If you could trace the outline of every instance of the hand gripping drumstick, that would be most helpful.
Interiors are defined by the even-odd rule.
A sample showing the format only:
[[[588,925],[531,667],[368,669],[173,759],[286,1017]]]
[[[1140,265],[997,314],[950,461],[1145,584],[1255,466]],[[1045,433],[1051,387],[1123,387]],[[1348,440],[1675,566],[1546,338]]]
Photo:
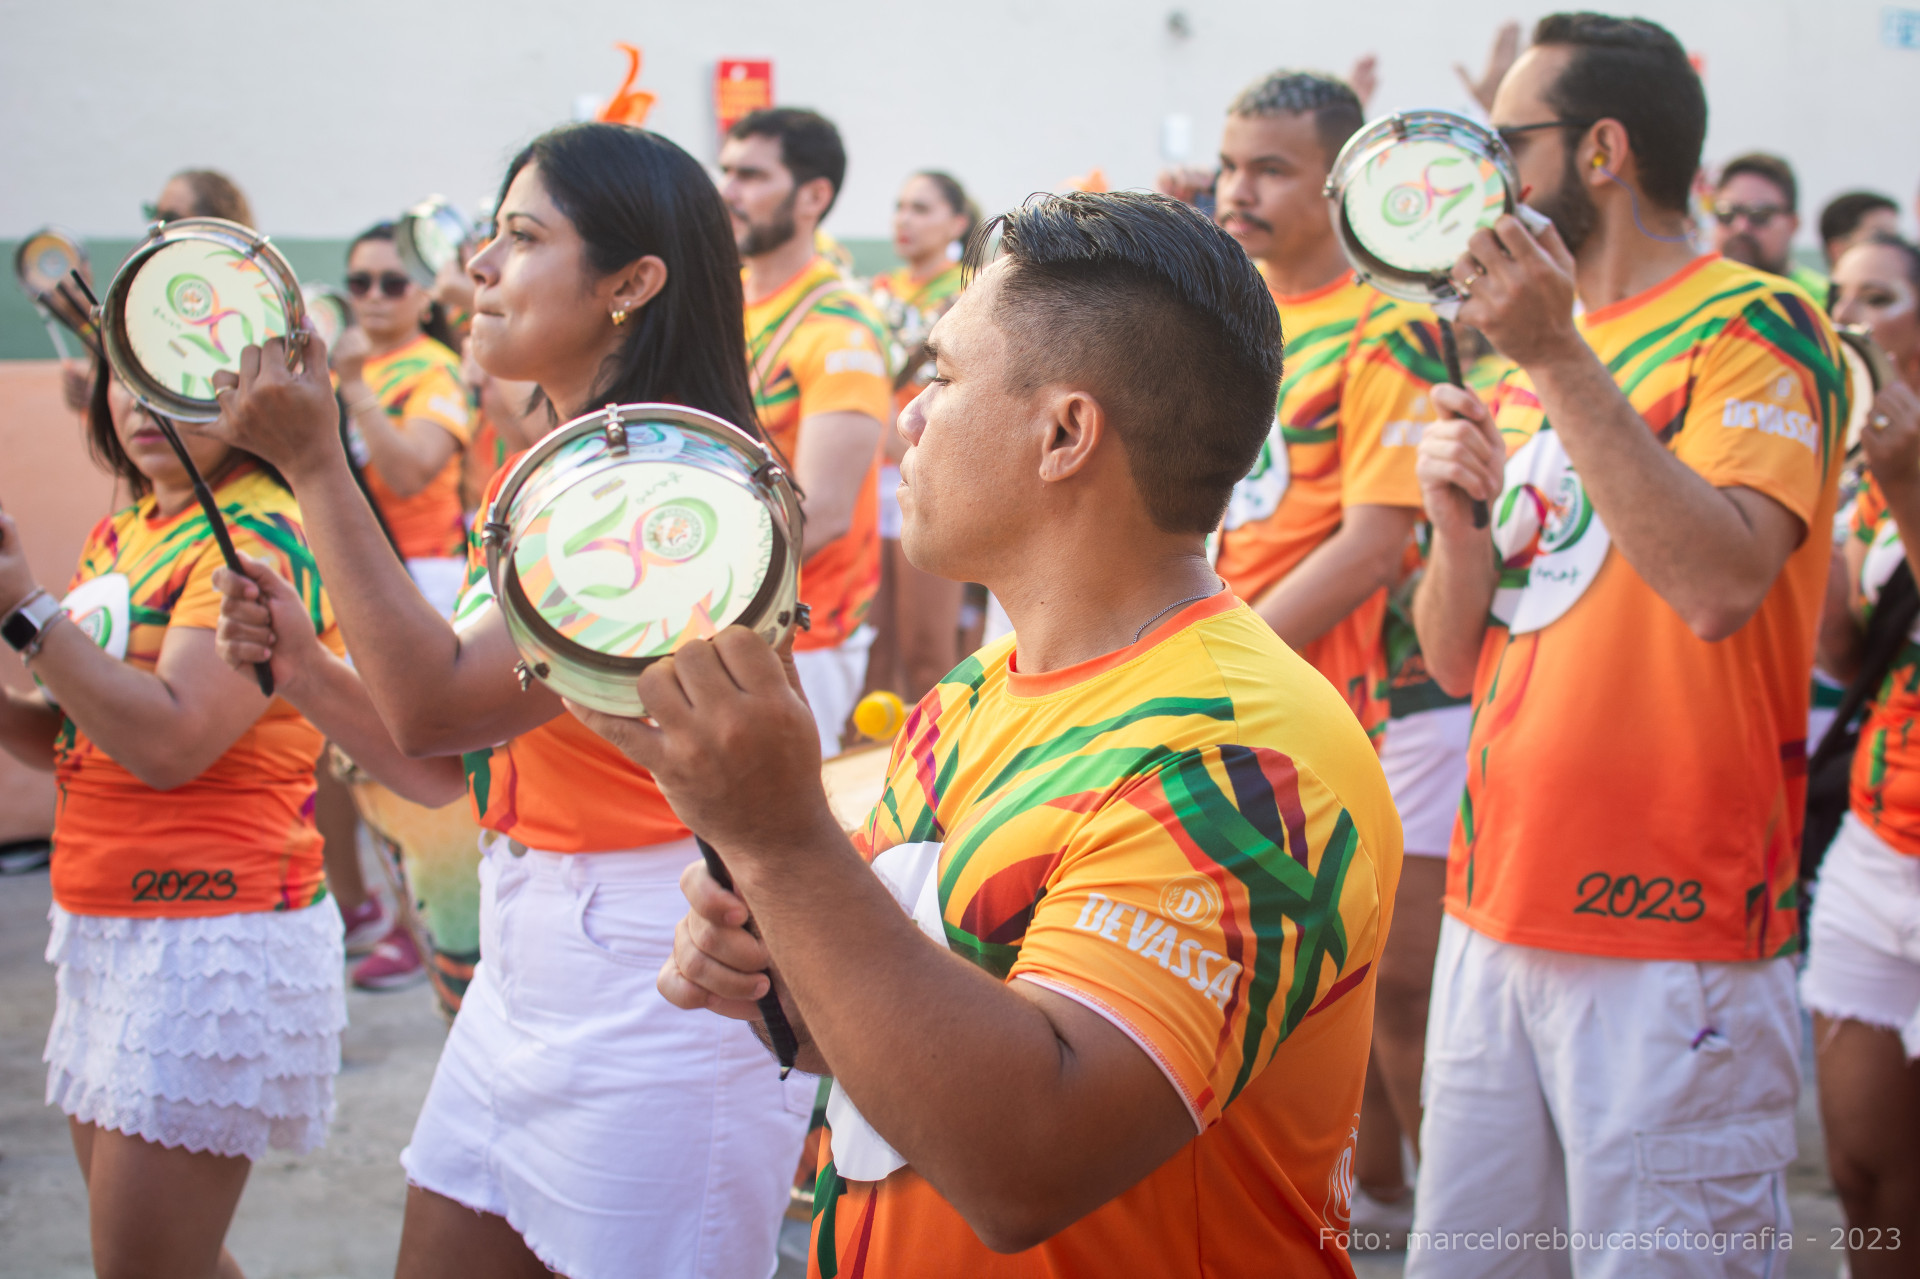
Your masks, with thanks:
[[[1443,316],[1438,318],[1444,359],[1449,383],[1458,388],[1465,389],[1457,343],[1452,322]],[[1488,526],[1490,517],[1487,503],[1479,499],[1470,499],[1474,528],[1484,528]]]
[[[780,1067],[780,1077],[784,1080],[793,1068],[797,1059],[798,1043],[769,975],[769,991],[756,1001]],[[696,840],[709,874],[725,889],[732,891],[734,887],[732,879],[714,848],[703,838],[696,836]]]

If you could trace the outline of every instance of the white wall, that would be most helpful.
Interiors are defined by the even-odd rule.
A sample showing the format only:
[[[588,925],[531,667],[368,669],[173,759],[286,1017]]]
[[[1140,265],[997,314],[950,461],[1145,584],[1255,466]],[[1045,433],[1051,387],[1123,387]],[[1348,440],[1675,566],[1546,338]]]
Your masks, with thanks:
[[[1478,62],[1499,19],[1537,17],[1502,0],[1275,0],[977,0],[938,4],[848,0],[463,0],[338,0],[314,5],[232,0],[0,0],[0,239],[52,221],[92,236],[136,234],[139,207],[177,167],[209,165],[231,171],[251,195],[261,226],[283,236],[338,237],[436,190],[470,206],[518,144],[569,115],[577,95],[612,93],[625,66],[612,41],[641,43],[648,56],[641,83],[661,96],[650,123],[706,159],[714,152],[710,78],[715,57],[773,57],[778,99],[820,108],[838,121],[849,143],[851,178],[829,228],[844,237],[882,237],[896,182],[914,166],[950,167],[994,210],[1098,165],[1114,185],[1147,184],[1161,161],[1161,119],[1173,112],[1192,117],[1196,160],[1211,152],[1224,102],[1255,75],[1281,65],[1345,70],[1362,50],[1380,54],[1382,84],[1375,110],[1465,103],[1450,64]],[[1801,171],[1806,220],[1837,189],[1867,184],[1911,201],[1920,169],[1920,54],[1881,44],[1883,0],[1648,0],[1639,6],[1704,57],[1712,114],[1709,160],[1761,145],[1786,153]],[[1191,35],[1170,34],[1168,13],[1184,10]]]

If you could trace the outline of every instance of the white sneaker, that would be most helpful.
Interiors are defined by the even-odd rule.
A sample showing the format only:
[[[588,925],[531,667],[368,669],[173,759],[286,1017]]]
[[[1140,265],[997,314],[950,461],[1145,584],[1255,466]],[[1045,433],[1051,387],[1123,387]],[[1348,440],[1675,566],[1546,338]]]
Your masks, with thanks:
[[[1378,1200],[1356,1184],[1352,1199],[1349,1252],[1358,1253],[1387,1252],[1405,1249],[1413,1218],[1414,1198],[1411,1188],[1396,1201],[1387,1204]]]

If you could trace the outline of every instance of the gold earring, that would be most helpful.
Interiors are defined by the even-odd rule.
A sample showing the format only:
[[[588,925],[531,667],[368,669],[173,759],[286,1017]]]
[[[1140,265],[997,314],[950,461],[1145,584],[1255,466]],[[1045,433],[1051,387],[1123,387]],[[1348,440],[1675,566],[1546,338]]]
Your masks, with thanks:
[[[618,326],[624,324],[629,315],[629,310],[624,307],[620,307],[611,312],[611,319],[614,325]]]

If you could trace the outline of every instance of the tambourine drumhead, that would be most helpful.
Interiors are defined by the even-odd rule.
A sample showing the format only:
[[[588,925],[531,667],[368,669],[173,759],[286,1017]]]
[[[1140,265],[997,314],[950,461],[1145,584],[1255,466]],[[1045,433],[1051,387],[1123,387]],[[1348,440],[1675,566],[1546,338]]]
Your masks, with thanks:
[[[793,627],[802,518],[797,493],[757,440],[717,418],[679,405],[610,406],[560,427],[513,467],[488,513],[485,531],[490,585],[528,672],[573,701],[629,717],[645,713],[634,682],[647,665],[688,642],[739,622],[775,644]]]
[[[1390,296],[1432,304],[1459,296],[1446,276],[1476,231],[1514,209],[1517,179],[1512,158],[1498,136],[1471,120],[1448,112],[1424,111],[1386,117],[1353,136],[1342,149],[1329,174],[1326,191],[1332,202],[1331,215],[1344,252],[1362,277]]]
[[[220,415],[211,379],[216,372],[237,370],[241,349],[303,328],[305,315],[299,284],[289,264],[265,238],[237,223],[211,218],[187,218],[166,224],[135,250],[111,282],[103,307],[103,344],[114,371],[140,401],[160,414],[185,421],[212,421]]]
[[[57,228],[47,227],[33,233],[23,240],[17,248],[14,259],[16,277],[24,291],[33,297],[52,292],[76,270],[89,275],[88,257],[78,240]]]
[[[430,288],[441,270],[458,257],[461,246],[471,234],[471,226],[442,196],[431,196],[402,215],[395,228],[395,245],[407,272],[422,288]]]
[[[312,326],[331,351],[337,345],[340,335],[355,322],[347,297],[331,287],[323,284],[302,286],[303,303]]]
[[[1864,326],[1842,326],[1836,329],[1841,340],[1840,349],[1850,388],[1850,404],[1845,451],[1850,452],[1857,446],[1861,433],[1871,415],[1873,399],[1895,376],[1891,363]]]

